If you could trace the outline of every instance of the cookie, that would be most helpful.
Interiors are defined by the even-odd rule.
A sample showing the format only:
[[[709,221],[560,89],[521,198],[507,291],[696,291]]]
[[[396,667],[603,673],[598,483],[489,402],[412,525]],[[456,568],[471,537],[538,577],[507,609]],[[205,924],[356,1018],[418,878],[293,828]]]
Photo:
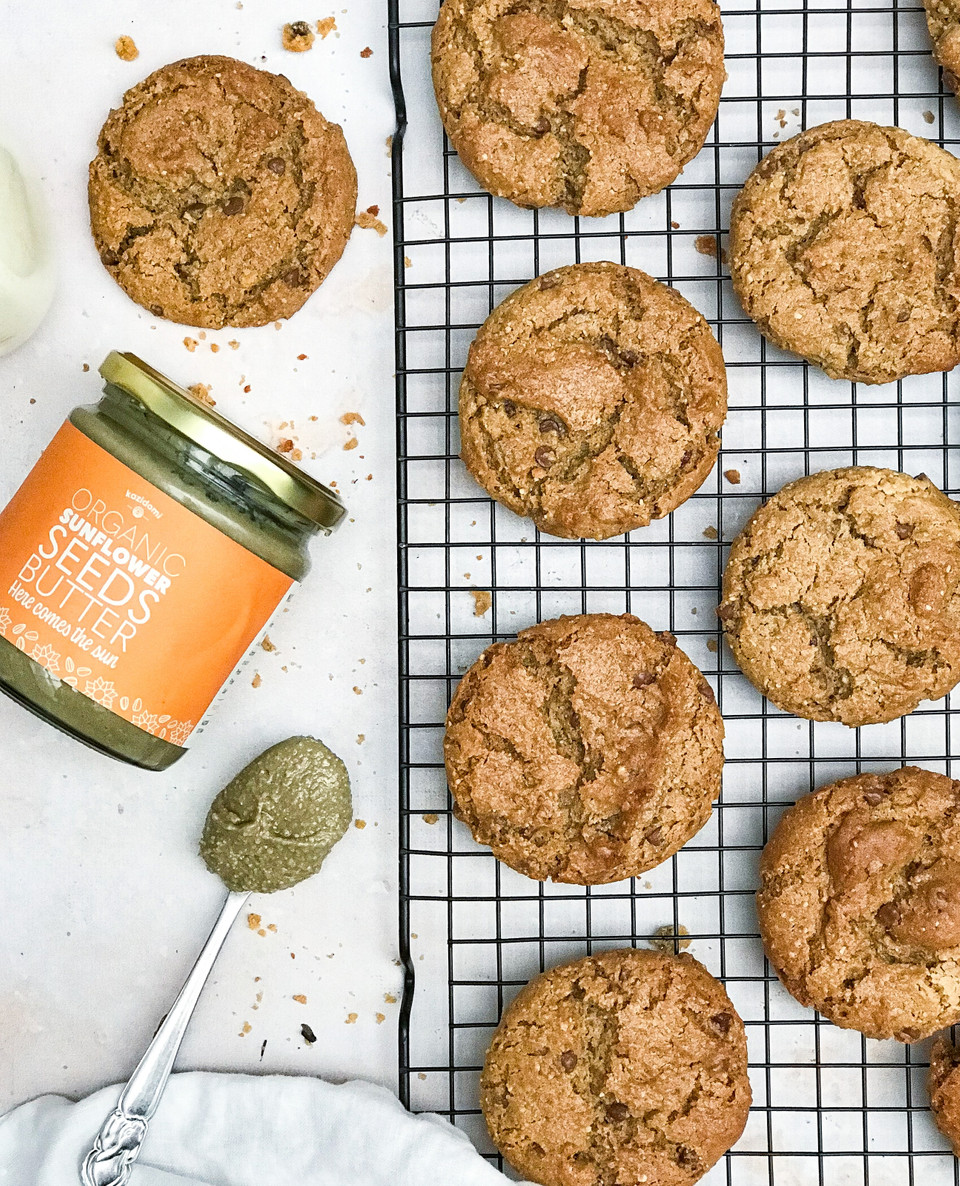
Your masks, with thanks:
[[[733,286],[746,312],[772,342],[813,362],[833,378],[884,384],[911,374],[951,370],[960,360],[958,342],[960,161],[936,145],[897,128],[850,120],[828,123],[804,132],[771,151],[752,173],[733,204],[728,258]]]
[[[445,0],[431,36],[433,81],[441,117],[448,136],[463,163],[486,191],[526,207],[560,206],[572,214],[602,215],[631,209],[639,199],[668,185],[699,151],[714,120],[725,75],[720,8],[711,0],[651,0],[643,5],[627,5],[621,0],[599,0],[588,6],[569,0],[544,4],[536,0]]]
[[[762,854],[757,900],[760,929],[766,954],[787,990],[802,1004],[814,1007],[837,1026],[855,1029],[869,1037],[914,1042],[960,1019],[960,783],[915,766],[885,774],[866,774],[838,781],[800,799],[782,818]]]
[[[447,776],[458,818],[467,823],[478,843],[489,845],[497,858],[530,878],[588,885],[612,882],[638,875],[670,857],[706,823],[721,787],[723,724],[709,684],[668,633],[657,634],[633,615],[595,614],[565,617],[523,630],[514,642],[491,645],[463,677],[448,711],[444,747]]]
[[[125,93],[122,106],[111,112],[99,135],[98,152],[89,169],[89,199],[92,231],[103,264],[129,296],[157,317],[205,328],[258,326],[296,313],[341,256],[354,222],[357,189],[356,174],[340,127],[325,120],[310,100],[285,79],[222,56],[199,56],[165,66]]]
[[[950,1140],[955,1156],[960,1157],[960,1050],[942,1035],[934,1043],[931,1050],[928,1083],[931,1108],[937,1128]]]
[[[530,517],[541,530],[560,537],[604,539],[643,526],[675,509],[701,486],[715,463],[727,404],[726,377],[721,350],[705,320],[681,295],[638,270],[613,263],[586,263],[556,269],[518,289],[492,311],[470,347],[459,396],[461,452],[468,469],[490,495],[517,514]]]
[[[960,0],[923,0],[929,32],[934,44],[934,55],[944,74],[944,80],[950,88],[956,92],[960,87]]]
[[[604,952],[553,969],[531,981],[505,1010],[486,1057],[480,1084],[481,1108],[494,1143],[520,1174],[543,1186],[691,1186],[737,1141],[744,1129],[751,1100],[744,1026],[722,985],[693,957],[629,949]]]
[[[717,612],[738,665],[753,684],[779,708],[810,720],[839,721],[851,726],[890,721],[914,710],[921,701],[941,699],[960,680],[960,509],[927,479],[872,467],[853,467],[817,473],[791,483],[758,509],[732,545],[723,581],[723,600]]]

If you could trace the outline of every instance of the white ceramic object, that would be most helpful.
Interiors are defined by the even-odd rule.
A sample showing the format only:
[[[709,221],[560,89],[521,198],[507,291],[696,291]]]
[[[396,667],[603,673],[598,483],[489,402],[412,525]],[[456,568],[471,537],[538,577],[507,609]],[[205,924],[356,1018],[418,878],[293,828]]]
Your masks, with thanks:
[[[24,174],[11,151],[0,143],[0,355],[9,353],[25,342],[39,326],[50,306],[54,290],[54,276],[52,242],[43,202],[38,186]]]

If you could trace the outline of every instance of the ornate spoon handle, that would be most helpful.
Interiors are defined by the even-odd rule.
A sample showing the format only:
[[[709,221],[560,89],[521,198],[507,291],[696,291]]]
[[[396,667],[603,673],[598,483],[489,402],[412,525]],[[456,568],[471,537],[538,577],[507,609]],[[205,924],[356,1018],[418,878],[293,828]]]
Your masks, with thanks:
[[[249,897],[248,893],[230,892],[210,935],[177,998],[120,1095],[116,1109],[107,1117],[81,1167],[80,1177],[84,1186],[123,1186],[127,1181],[146,1134],[148,1123],[156,1110],[201,992],[230,928]]]

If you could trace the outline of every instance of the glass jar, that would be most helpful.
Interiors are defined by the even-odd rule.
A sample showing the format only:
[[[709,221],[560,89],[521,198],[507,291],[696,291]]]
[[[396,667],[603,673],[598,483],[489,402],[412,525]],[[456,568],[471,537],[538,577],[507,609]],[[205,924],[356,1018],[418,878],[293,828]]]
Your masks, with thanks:
[[[302,580],[308,569],[307,541],[318,531],[331,532],[346,513],[338,496],[133,355],[112,352],[99,370],[107,382],[99,404],[75,409],[0,518],[0,689],[63,731],[105,753],[147,769],[164,770],[183,754],[186,740],[293,583]]]

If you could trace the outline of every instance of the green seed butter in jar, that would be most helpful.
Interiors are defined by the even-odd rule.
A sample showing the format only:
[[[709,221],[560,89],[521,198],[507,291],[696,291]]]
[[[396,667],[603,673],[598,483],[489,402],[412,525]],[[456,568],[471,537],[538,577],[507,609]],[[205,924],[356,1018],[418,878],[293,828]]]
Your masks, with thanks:
[[[308,571],[307,543],[317,531],[331,532],[346,512],[336,495],[130,353],[111,352],[100,369],[106,383],[99,404],[75,409],[0,517],[0,688],[50,723],[107,754],[150,770],[164,770],[181,756],[189,736],[290,587]]]

